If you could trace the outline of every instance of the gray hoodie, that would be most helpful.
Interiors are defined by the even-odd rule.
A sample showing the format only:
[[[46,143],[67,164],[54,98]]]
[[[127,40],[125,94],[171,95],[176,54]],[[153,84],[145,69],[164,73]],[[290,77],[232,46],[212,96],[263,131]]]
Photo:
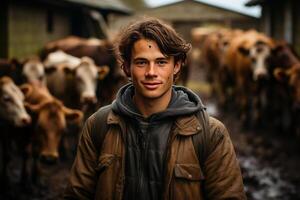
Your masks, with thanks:
[[[184,87],[176,86],[172,86],[172,95],[171,100],[166,110],[153,114],[146,118],[143,117],[133,102],[134,88],[133,84],[128,84],[120,89],[115,100],[112,105],[112,110],[123,117],[126,121],[127,126],[126,139],[126,151],[125,182],[124,199],[161,199],[165,163],[168,138],[169,138],[169,134],[176,117],[183,115],[188,115],[193,114],[203,108],[203,104],[198,96],[190,90]]]

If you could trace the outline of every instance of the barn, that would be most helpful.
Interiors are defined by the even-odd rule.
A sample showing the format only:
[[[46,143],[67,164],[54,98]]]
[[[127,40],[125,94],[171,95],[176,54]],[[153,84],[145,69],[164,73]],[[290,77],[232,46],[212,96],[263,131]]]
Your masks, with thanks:
[[[191,32],[192,28],[201,26],[210,25],[225,26],[225,27],[245,29],[254,28],[254,29],[258,28],[259,21],[256,17],[251,16],[224,8],[202,2],[199,0],[183,0],[157,7],[146,9],[138,12],[133,16],[129,17],[130,19],[134,19],[138,18],[142,16],[150,16],[159,18],[170,23],[187,41],[191,41]],[[116,24],[118,23],[121,25],[126,24],[125,19],[123,18],[118,20],[114,19],[112,23]]]
[[[106,21],[110,14],[127,15],[131,13],[131,9],[118,0],[33,0],[2,0],[0,10],[0,58],[10,58],[14,57],[18,58],[22,58],[33,54],[37,54],[43,45],[49,41],[58,39],[71,34],[83,37],[93,37],[102,38],[107,36],[106,29]]]
[[[276,39],[282,40],[283,39],[292,44],[299,54],[300,52],[300,35],[298,34],[300,31],[300,1],[296,0],[251,0],[246,3],[247,6],[256,6],[258,5],[262,7],[262,14],[260,24],[262,32],[263,31],[268,35]]]

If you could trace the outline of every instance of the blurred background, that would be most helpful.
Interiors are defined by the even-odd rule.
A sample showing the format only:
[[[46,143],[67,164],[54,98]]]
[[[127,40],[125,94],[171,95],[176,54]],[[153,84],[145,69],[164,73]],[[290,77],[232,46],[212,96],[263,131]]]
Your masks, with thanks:
[[[69,173],[76,151],[76,147],[84,121],[100,107],[112,102],[118,89],[128,81],[119,67],[114,54],[113,46],[119,32],[131,22],[146,16],[155,17],[165,21],[175,28],[182,37],[193,46],[183,67],[177,84],[187,86],[201,96],[208,110],[209,114],[218,118],[225,123],[229,131],[235,147],[243,174],[245,189],[248,199],[259,200],[300,199],[300,76],[300,1],[294,0],[122,0],[2,0],[0,10],[0,168],[0,199],[60,199],[68,179]]]

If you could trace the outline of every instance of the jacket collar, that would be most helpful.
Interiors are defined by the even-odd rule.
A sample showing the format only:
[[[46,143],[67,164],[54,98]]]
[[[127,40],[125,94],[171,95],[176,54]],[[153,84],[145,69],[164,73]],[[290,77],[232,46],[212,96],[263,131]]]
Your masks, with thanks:
[[[178,117],[175,121],[175,127],[174,132],[178,133],[178,134],[186,136],[193,135],[202,130],[202,128],[201,124],[197,118],[196,115],[187,115],[189,116],[184,116]],[[125,129],[124,124],[125,123],[121,123],[122,120],[120,116],[116,114],[112,111],[110,111],[108,115],[107,122],[107,124],[119,124],[124,132]]]
[[[111,110],[108,114],[107,120],[107,124],[119,124],[120,122],[120,117],[117,115]]]
[[[177,118],[175,122],[175,130],[178,134],[186,136],[193,135],[202,130],[202,128],[201,124],[197,118],[196,115],[189,115],[187,116],[182,116]]]

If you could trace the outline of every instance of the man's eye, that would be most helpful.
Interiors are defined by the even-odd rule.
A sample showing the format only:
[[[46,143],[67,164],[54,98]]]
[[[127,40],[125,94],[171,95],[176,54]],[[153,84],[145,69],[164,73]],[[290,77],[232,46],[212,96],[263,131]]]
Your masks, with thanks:
[[[144,61],[138,61],[134,64],[141,66],[146,65],[146,62]]]
[[[157,61],[158,65],[163,65],[167,64],[167,61],[158,61],[158,63]]]

